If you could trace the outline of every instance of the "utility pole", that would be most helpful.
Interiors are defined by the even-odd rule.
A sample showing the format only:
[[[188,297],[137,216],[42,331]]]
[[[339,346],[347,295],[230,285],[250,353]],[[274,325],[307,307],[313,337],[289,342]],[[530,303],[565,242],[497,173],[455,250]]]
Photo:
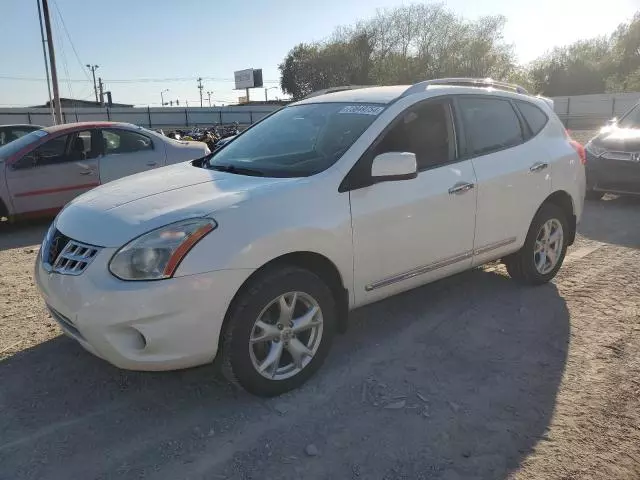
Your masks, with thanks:
[[[86,67],[90,70],[91,70],[93,78],[94,90],[96,101],[97,104],[99,102],[98,93],[98,89],[96,83],[96,81],[95,70],[99,68],[99,66],[97,65],[93,65],[87,64]]]
[[[104,107],[104,86],[101,78],[98,78],[99,86],[99,102],[101,107]]]
[[[50,19],[48,3],[48,0],[42,0],[42,7],[47,37],[47,41],[49,53],[49,58],[51,70],[52,87],[53,93],[54,117],[56,124],[62,124],[62,117],[60,105],[60,100],[58,84],[57,71],[55,61],[55,55],[53,43]]]
[[[160,92],[161,96],[161,106],[164,107],[165,105],[163,94],[169,91],[169,89],[165,89]]]
[[[203,105],[203,88],[204,88],[202,84],[202,77],[200,77],[196,80],[198,81],[198,86],[200,97],[200,106],[202,109]]]
[[[45,70],[47,83],[47,90],[49,101],[49,105],[51,112],[52,118],[55,124],[55,119],[52,101],[50,79],[48,61],[45,44],[46,44],[42,20],[42,15],[40,3],[40,0],[36,0],[37,2],[39,20],[40,30],[42,42],[43,54],[45,66]]]
[[[213,92],[209,91],[207,91],[208,99],[209,107],[211,107],[211,96]]]

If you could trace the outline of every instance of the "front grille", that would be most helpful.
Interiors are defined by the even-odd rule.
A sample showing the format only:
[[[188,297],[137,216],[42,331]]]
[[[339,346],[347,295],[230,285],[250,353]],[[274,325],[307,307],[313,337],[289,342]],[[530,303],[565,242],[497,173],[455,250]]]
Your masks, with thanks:
[[[45,240],[42,249],[42,259],[47,270],[61,274],[68,275],[80,275],[93,260],[101,248],[94,246],[85,244],[71,239],[67,237],[58,230],[54,230]]]

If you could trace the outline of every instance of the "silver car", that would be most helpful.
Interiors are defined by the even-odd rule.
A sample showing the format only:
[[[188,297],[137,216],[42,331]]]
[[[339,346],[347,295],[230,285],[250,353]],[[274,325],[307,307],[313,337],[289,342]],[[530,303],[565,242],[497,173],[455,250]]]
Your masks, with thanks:
[[[93,122],[58,125],[34,131],[0,147],[0,217],[35,216],[54,214],[73,198],[97,186],[125,176],[184,161],[195,159],[210,153],[207,145],[201,142],[176,141],[149,130],[131,124],[110,122]]]

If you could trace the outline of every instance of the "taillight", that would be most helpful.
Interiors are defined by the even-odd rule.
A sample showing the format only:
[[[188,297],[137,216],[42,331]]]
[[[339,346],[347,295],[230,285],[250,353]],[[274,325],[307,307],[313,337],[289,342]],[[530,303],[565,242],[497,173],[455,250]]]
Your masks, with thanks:
[[[569,142],[574,149],[578,154],[580,158],[582,164],[585,165],[586,163],[586,152],[584,146],[577,141],[570,138],[569,137]]]

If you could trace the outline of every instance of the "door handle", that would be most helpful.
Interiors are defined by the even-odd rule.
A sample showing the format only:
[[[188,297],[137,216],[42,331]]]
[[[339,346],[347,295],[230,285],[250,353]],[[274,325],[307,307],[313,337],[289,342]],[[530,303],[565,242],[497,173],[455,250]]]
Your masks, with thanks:
[[[91,170],[83,170],[78,173],[81,175],[92,175],[94,172]]]
[[[146,165],[149,166],[156,166],[157,164],[157,162],[147,162]]]
[[[456,195],[465,193],[473,189],[474,188],[474,184],[473,183],[463,182],[459,182],[455,184],[450,188],[449,187],[448,193],[451,195]]]
[[[530,171],[533,172],[538,172],[543,170],[547,168],[548,167],[548,163],[544,162],[536,162],[530,167]]]

